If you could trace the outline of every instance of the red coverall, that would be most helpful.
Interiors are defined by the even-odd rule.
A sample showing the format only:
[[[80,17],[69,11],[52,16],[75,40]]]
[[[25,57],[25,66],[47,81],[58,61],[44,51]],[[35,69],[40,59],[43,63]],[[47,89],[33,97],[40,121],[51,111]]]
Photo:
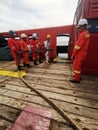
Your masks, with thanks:
[[[90,36],[89,32],[87,30],[83,30],[79,35],[78,40],[76,42],[72,55],[73,58],[75,58],[73,62],[74,74],[74,80],[79,81],[80,81],[81,75],[81,65],[85,58],[87,53],[88,45],[89,47]]]
[[[19,42],[20,46],[20,49],[24,52],[22,54],[24,62],[24,63],[29,64],[30,62],[29,61],[28,50],[27,46],[27,42],[25,42],[25,41],[21,39]]]
[[[8,45],[11,50],[11,53],[13,57],[16,62],[16,65],[19,66],[20,66],[20,54],[17,53],[21,50],[20,49],[19,45],[18,41],[17,41],[13,38],[9,38],[8,41]]]
[[[38,57],[37,48],[37,44],[36,40],[31,39],[30,42],[31,49],[32,53],[32,57],[34,61],[36,61]]]
[[[39,62],[42,62],[43,57],[44,53],[43,55],[43,48],[44,50],[43,45],[39,40],[35,40],[37,41],[37,49],[39,52],[38,51]]]

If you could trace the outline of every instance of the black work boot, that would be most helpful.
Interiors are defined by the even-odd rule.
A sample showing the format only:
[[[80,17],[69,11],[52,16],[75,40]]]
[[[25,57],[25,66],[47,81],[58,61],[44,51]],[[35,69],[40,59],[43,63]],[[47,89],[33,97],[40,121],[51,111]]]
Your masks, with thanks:
[[[26,68],[30,68],[31,67],[30,64],[25,65],[28,67]]]
[[[43,63],[43,61],[41,60],[39,60],[39,63]]]
[[[39,64],[35,61],[37,60],[34,60],[34,65],[38,65]]]
[[[79,83],[81,82],[73,79],[70,79],[70,82],[75,83]]]
[[[23,63],[24,67],[27,66],[26,63]]]
[[[18,66],[18,70],[21,71],[22,70],[22,66]]]

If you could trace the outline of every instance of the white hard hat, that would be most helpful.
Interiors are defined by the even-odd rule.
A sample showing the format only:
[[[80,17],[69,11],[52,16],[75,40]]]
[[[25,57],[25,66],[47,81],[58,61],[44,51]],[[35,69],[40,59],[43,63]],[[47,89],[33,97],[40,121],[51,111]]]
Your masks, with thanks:
[[[27,37],[26,34],[22,33],[21,36],[21,38],[26,38]]]
[[[80,19],[77,26],[78,27],[85,25],[88,25],[88,23],[87,19]]]
[[[37,33],[33,33],[32,36],[32,38],[37,38],[37,36],[38,38]]]

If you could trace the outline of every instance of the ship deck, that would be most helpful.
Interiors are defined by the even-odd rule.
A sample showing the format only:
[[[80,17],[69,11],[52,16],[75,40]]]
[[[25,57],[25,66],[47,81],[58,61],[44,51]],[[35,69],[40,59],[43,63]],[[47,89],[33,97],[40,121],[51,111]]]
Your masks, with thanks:
[[[44,63],[41,64],[28,69],[27,72],[26,76],[23,78],[27,81],[36,89],[50,99],[67,114],[70,118],[70,119],[74,120],[76,124],[80,126],[82,130],[98,130],[98,76],[92,75],[82,75],[82,79],[81,83],[77,84],[70,83],[69,80],[72,74],[72,65],[71,63],[67,63],[63,62],[65,63],[51,63],[47,65]],[[47,111],[50,111],[52,115],[51,117],[50,130],[74,130],[67,120],[66,120],[50,105],[43,99],[34,92],[29,89],[19,78],[11,77],[0,75],[0,130],[10,130],[20,113],[27,104],[33,105],[31,106],[33,107],[37,107]],[[14,61],[4,62],[6,61],[0,61],[0,68],[7,70],[16,71],[16,67],[14,63]]]

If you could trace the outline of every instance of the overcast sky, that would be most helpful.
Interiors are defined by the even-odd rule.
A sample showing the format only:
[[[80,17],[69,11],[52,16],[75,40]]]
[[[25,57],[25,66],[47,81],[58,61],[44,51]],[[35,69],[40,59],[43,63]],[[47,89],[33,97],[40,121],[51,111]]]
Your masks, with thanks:
[[[0,0],[0,32],[2,32],[7,31],[12,29],[13,30],[20,30],[27,29],[40,28],[44,27],[59,26],[72,24],[74,16],[74,15],[78,1],[79,0]]]

